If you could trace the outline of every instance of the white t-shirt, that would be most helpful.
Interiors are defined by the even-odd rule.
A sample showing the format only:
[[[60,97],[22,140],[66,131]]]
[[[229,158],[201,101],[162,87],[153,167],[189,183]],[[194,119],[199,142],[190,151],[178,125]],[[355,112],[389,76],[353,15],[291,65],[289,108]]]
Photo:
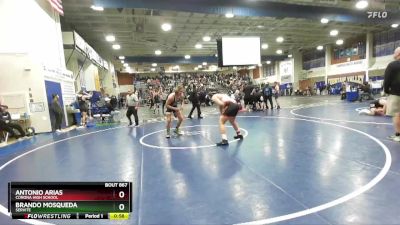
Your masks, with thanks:
[[[130,106],[136,106],[136,105],[138,101],[138,99],[136,94],[130,94],[132,95],[127,95],[126,97],[127,105]]]

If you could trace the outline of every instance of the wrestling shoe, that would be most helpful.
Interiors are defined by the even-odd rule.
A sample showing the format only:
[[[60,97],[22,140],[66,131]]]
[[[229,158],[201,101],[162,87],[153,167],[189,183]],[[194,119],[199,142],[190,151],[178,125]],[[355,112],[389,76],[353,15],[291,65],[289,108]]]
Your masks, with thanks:
[[[225,146],[229,145],[228,141],[226,140],[222,140],[222,141],[215,144],[218,146]]]
[[[396,142],[400,142],[400,136],[397,136],[392,139],[392,140]]]
[[[179,130],[181,129],[177,128],[174,130],[174,133],[177,135],[183,135],[183,132]]]
[[[167,131],[166,138],[170,138],[171,136],[170,137],[170,133],[171,132]]]
[[[239,135],[234,136],[234,139],[238,139],[242,140],[243,139],[243,135],[241,134],[237,134]]]
[[[393,140],[397,137],[400,137],[400,136],[398,136],[394,134],[395,135],[391,135],[386,138]]]

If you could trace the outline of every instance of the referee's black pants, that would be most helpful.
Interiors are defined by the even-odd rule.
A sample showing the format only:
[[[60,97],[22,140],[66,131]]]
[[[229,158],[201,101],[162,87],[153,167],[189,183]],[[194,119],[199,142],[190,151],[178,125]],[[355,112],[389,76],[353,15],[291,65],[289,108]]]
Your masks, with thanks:
[[[127,112],[126,115],[129,120],[129,125],[132,125],[131,115],[133,114],[135,119],[135,124],[136,126],[139,125],[138,112],[135,108],[134,106],[128,106]]]

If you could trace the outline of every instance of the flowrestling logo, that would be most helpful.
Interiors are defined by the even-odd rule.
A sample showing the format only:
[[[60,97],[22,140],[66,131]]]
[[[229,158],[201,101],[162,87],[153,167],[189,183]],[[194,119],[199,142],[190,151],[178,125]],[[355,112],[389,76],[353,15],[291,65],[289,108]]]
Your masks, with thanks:
[[[380,12],[382,11],[369,11],[367,12],[368,18],[373,19],[384,19],[388,17],[388,12],[384,11]]]

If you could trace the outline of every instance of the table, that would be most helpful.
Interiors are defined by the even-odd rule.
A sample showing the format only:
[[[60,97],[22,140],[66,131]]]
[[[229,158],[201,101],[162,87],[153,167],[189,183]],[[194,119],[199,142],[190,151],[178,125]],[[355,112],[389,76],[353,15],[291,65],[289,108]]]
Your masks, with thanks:
[[[352,102],[358,100],[359,96],[358,92],[356,91],[352,91],[350,92],[346,92],[346,100],[350,102]]]

